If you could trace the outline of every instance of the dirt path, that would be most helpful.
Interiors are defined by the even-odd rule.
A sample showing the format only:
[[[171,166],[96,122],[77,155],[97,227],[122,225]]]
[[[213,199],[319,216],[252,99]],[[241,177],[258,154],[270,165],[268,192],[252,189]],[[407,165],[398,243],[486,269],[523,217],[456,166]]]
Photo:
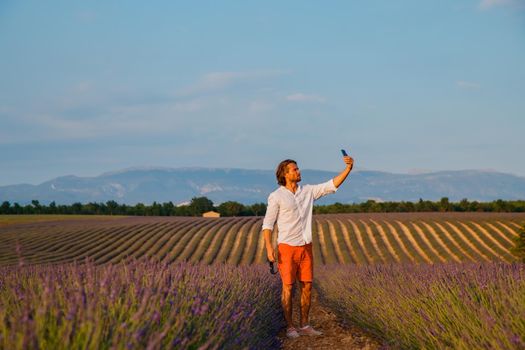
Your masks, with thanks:
[[[296,339],[287,339],[284,328],[280,334],[280,337],[283,343],[282,349],[287,350],[297,349],[306,350],[328,349],[333,350],[376,349],[381,349],[381,344],[358,328],[343,324],[336,316],[333,312],[319,302],[318,294],[314,287],[312,294],[312,305],[310,311],[310,323],[315,329],[323,332],[323,335],[315,337],[313,336],[302,336]],[[299,295],[297,290],[294,299],[294,314],[293,318],[297,327],[299,323]]]

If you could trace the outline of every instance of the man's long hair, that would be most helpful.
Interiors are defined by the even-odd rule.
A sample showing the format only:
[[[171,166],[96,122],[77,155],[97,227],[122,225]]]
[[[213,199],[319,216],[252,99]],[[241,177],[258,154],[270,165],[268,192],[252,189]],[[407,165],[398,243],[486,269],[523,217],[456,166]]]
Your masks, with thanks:
[[[276,176],[278,184],[284,186],[286,185],[285,173],[287,172],[287,166],[292,163],[297,165],[296,161],[295,161],[291,159],[288,159],[281,161],[277,167],[276,172]]]

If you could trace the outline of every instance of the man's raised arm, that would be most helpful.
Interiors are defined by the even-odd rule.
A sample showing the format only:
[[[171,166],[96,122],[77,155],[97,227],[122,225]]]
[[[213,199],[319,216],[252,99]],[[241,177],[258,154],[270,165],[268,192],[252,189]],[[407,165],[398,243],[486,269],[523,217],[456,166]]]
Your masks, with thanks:
[[[336,188],[337,188],[344,182],[348,175],[351,171],[353,167],[353,160],[354,159],[349,156],[344,156],[343,159],[346,164],[345,168],[340,174],[333,178],[333,182]]]

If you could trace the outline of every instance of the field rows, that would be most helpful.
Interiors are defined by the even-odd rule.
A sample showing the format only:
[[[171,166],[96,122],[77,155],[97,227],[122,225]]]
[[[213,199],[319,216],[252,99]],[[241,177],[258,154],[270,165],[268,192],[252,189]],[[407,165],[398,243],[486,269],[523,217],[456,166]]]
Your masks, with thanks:
[[[0,228],[0,266],[23,263],[53,263],[79,261],[89,258],[97,264],[114,263],[131,258],[151,257],[169,263],[181,261],[243,265],[265,262],[266,257],[261,229],[262,217],[240,217],[215,219],[178,217],[129,217],[115,220],[66,221],[13,225]],[[443,262],[494,261],[512,262],[516,259],[508,250],[514,245],[513,239],[525,221],[525,214],[431,213],[413,214],[342,214],[313,216],[313,250],[316,263],[323,264],[435,263]]]

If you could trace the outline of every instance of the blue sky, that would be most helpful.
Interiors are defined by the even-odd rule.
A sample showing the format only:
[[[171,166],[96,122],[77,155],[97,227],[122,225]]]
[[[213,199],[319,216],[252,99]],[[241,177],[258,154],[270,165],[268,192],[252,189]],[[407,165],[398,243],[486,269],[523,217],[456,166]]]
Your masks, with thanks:
[[[405,173],[409,172],[470,169],[490,169],[525,176],[525,163],[521,154],[525,144],[525,0],[432,1],[227,1],[223,2],[141,1],[1,1],[0,5],[0,185],[41,182],[62,175],[94,176],[107,171],[139,166],[184,167],[188,166],[272,169],[284,158],[296,158],[301,168],[335,170],[343,168],[339,150],[346,147],[355,158],[357,170],[371,169]]]

